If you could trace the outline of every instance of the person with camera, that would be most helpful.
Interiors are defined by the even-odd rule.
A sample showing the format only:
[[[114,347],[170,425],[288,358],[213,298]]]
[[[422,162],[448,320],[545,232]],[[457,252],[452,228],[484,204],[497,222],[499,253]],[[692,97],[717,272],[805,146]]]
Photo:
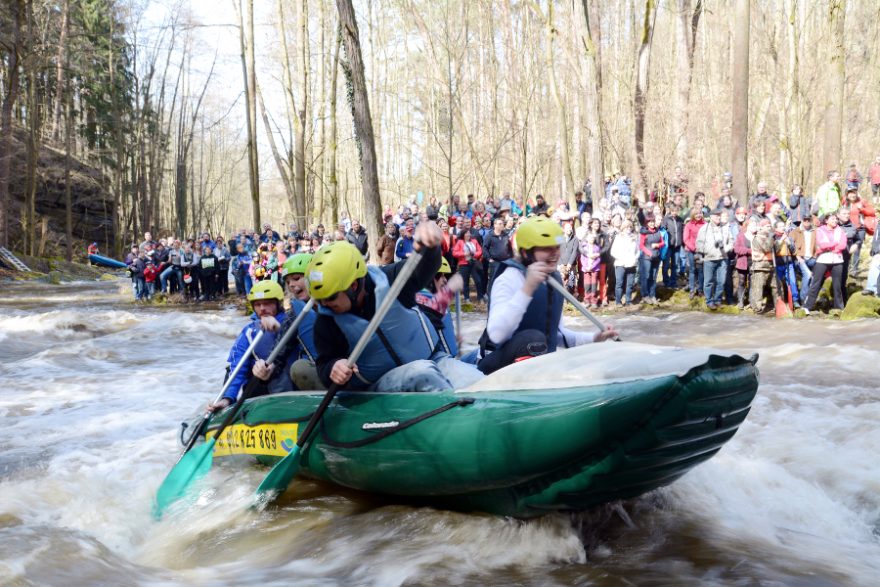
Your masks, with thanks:
[[[796,308],[800,308],[800,297],[795,276],[794,261],[795,246],[785,222],[778,220],[774,226],[774,247],[776,276],[788,291],[788,296],[785,291],[781,292],[783,296],[788,297]]]
[[[703,267],[703,288],[708,309],[714,310],[721,306],[727,271],[728,255],[733,249],[733,240],[728,226],[721,224],[721,211],[717,208],[710,213],[710,222],[703,225],[698,232],[695,245],[695,256],[702,257]]]
[[[809,215],[802,217],[800,224],[790,233],[794,246],[794,261],[801,274],[801,278],[799,291],[803,298],[809,290],[813,268],[816,262],[815,254],[816,248],[815,232],[813,226],[813,218]]]

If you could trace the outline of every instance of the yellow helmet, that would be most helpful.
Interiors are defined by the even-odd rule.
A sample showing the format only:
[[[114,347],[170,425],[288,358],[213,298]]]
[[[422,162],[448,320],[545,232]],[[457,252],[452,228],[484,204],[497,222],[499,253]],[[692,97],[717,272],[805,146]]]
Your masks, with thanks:
[[[543,216],[535,216],[527,219],[519,226],[515,234],[516,250],[523,249],[528,250],[537,247],[545,247],[560,246],[564,241],[564,236],[562,228],[555,221]]]
[[[366,264],[364,258],[355,246],[346,241],[337,241],[323,247],[315,253],[307,269],[310,296],[317,300],[325,299],[338,292],[347,290],[354,281],[365,276],[367,272]]]
[[[437,272],[441,274],[451,274],[452,270],[450,265],[446,258],[441,257],[441,265]]]
[[[252,302],[260,300],[264,300],[273,299],[283,303],[284,298],[284,294],[280,285],[274,281],[270,280],[264,280],[258,282],[252,287],[248,296],[248,300]]]

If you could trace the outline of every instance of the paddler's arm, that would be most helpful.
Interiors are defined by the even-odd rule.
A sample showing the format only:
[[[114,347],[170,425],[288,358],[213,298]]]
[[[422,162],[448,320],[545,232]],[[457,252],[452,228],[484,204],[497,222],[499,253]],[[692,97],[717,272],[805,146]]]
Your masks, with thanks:
[[[402,289],[398,297],[398,301],[407,308],[411,308],[416,305],[415,298],[416,293],[429,285],[439,269],[441,264],[441,254],[440,245],[442,241],[442,231],[435,223],[429,221],[420,223],[416,230],[414,248],[423,255],[407,283]],[[391,265],[382,266],[381,268],[389,279],[389,283],[393,283],[406,261],[400,261]]]
[[[218,402],[208,405],[208,411],[216,411],[234,403],[237,400],[240,389],[247,381],[254,363],[253,355],[244,358],[244,363],[233,380],[229,385],[224,395]],[[253,323],[245,326],[240,333],[229,352],[228,361],[228,365],[233,366],[238,365],[242,359],[251,342],[247,335],[248,331],[254,327]]]
[[[316,365],[317,373],[324,386],[329,387],[332,382],[330,375],[337,361],[347,359],[350,351],[347,339],[332,317],[319,313],[315,321],[314,332],[314,341],[317,352]],[[344,389],[357,390],[363,390],[368,387],[356,376],[354,376],[345,384]]]

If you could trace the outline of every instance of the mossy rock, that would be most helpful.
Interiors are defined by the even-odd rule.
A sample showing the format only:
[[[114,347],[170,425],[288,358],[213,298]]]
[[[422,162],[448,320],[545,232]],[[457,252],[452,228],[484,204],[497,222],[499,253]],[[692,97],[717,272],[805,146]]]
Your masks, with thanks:
[[[682,289],[676,290],[663,290],[670,293],[665,297],[660,297],[660,291],[658,288],[658,298],[662,301],[668,301],[671,305],[678,306],[689,306],[691,301],[689,294],[686,290]]]
[[[875,318],[880,317],[880,298],[873,296],[869,296],[858,293],[854,293],[850,297],[843,311],[839,317],[843,320],[853,320],[861,318]]]
[[[108,273],[103,273],[99,278],[100,281],[113,281],[119,278],[118,277],[118,276]]]
[[[51,284],[56,285],[60,284],[62,279],[62,272],[55,270],[51,270],[46,277],[46,281]]]
[[[721,305],[716,309],[714,313],[723,314],[734,315],[738,315],[743,312],[735,305]]]
[[[685,299],[687,296],[686,292],[672,288],[668,288],[658,285],[656,289],[657,299],[662,302],[666,302],[675,299],[680,293],[685,293]]]

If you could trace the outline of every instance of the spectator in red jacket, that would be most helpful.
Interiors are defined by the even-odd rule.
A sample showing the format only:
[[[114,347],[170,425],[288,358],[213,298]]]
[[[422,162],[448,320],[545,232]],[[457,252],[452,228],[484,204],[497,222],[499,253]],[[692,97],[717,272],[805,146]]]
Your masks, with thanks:
[[[471,229],[467,228],[461,232],[453,247],[453,255],[457,263],[457,271],[461,276],[464,283],[463,294],[465,300],[469,300],[469,283],[473,278],[478,303],[483,303],[485,292],[482,276],[482,260],[483,250],[478,240],[472,237]]]
[[[880,197],[880,156],[877,156],[869,169],[869,180],[871,184],[873,199],[876,205],[878,202],[878,197]]]
[[[696,242],[699,231],[705,224],[703,217],[703,209],[699,206],[694,206],[690,212],[690,218],[685,225],[683,238],[685,248],[687,252],[688,268],[688,287],[691,297],[694,297],[702,292],[703,284],[702,265],[702,261],[697,262],[696,253]]]
[[[857,232],[858,236],[856,243],[856,249],[852,256],[851,262],[849,266],[851,275],[857,278],[860,254],[862,245],[867,235],[873,236],[876,230],[877,221],[875,208],[871,203],[860,196],[857,190],[848,190],[846,194],[846,198],[850,211],[850,219]]]

